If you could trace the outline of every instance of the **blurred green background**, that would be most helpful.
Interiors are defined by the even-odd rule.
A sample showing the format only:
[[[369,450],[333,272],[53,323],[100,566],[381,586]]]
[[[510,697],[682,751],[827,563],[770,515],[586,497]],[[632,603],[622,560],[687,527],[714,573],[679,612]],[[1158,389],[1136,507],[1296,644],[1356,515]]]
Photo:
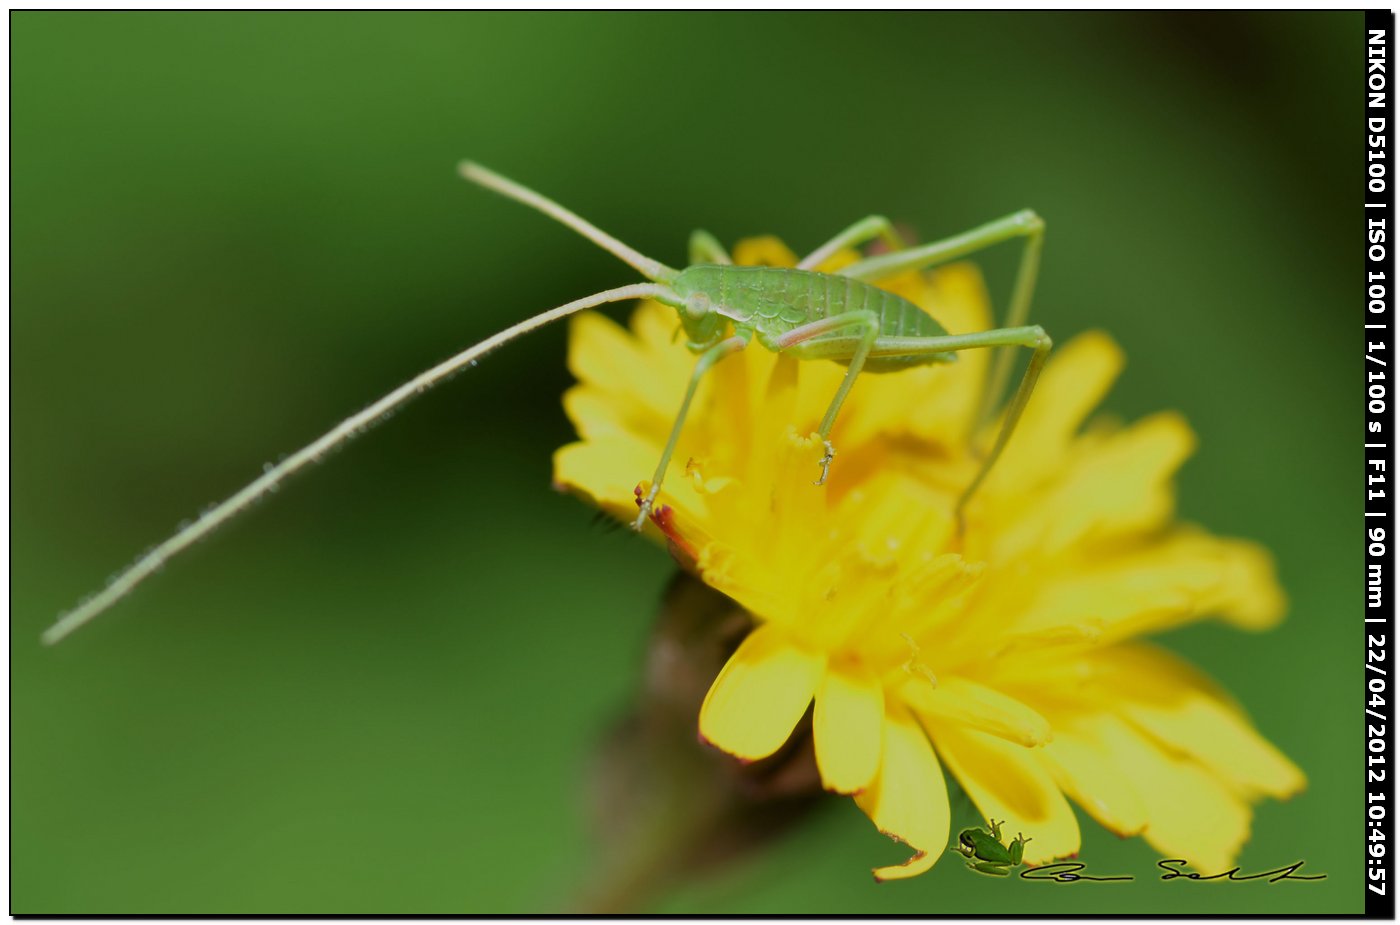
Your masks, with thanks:
[[[525,315],[634,278],[625,266],[542,217],[461,183],[453,164],[468,155],[546,192],[648,254],[678,263],[690,229],[703,225],[724,240],[770,231],[808,249],[859,216],[882,211],[933,239],[1030,205],[1050,222],[1035,316],[1058,338],[1103,326],[1125,345],[1130,365],[1106,408],[1129,418],[1171,406],[1190,416],[1202,446],[1180,477],[1182,514],[1222,533],[1258,538],[1276,552],[1293,611],[1282,629],[1256,638],[1210,624],[1175,633],[1167,641],[1218,677],[1310,777],[1310,791],[1286,805],[1263,803],[1241,863],[1255,871],[1305,858],[1322,883],[1160,884],[1143,841],[1121,842],[1084,818],[1090,871],[1136,873],[1137,883],[1055,886],[975,877],[951,861],[913,882],[873,885],[868,868],[904,856],[843,799],[752,864],[694,883],[648,908],[672,912],[1356,912],[1361,910],[1357,323],[1360,13],[826,15],[47,13],[12,13],[12,768],[12,912],[494,912],[562,910],[586,880],[591,851],[580,790],[591,747],[633,690],[651,613],[673,567],[663,550],[593,523],[594,511],[550,490],[550,453],[572,436],[558,401],[568,383],[562,326],[520,343],[415,405],[197,550],[89,628],[52,651],[36,642],[48,621],[182,521],[414,372]],[[982,261],[999,300],[1008,292],[1015,250],[1004,246]]]

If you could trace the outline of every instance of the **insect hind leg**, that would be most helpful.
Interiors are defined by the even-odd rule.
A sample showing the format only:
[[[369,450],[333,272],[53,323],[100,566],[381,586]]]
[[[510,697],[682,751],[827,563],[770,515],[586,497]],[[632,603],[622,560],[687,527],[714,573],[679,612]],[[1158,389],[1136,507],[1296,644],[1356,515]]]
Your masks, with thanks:
[[[870,241],[878,237],[883,239],[892,251],[901,251],[907,246],[887,217],[879,215],[873,215],[862,219],[843,230],[830,240],[797,263],[797,269],[809,270],[814,269],[845,247],[854,246]]]
[[[999,243],[1019,237],[1025,239],[1006,316],[1002,320],[1002,327],[1013,328],[1025,325],[1029,317],[1031,301],[1038,274],[1045,233],[1045,223],[1033,210],[1023,210],[944,240],[867,258],[840,270],[837,274],[869,282],[914,269],[922,269],[953,261]],[[990,420],[1004,392],[1011,369],[1012,351],[1007,348],[995,351],[991,373],[986,380],[978,411],[977,422],[983,424]]]

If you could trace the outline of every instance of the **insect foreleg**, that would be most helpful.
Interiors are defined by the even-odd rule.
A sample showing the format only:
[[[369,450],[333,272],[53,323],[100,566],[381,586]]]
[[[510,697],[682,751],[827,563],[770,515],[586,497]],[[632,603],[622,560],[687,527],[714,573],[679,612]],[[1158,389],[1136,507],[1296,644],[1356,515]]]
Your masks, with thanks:
[[[1045,227],[1043,220],[1032,210],[1024,210],[948,239],[866,259],[840,270],[838,274],[866,281],[877,280],[906,270],[924,268],[951,261],[1015,237],[1025,237],[1025,241],[1008,310],[1001,324],[1005,329],[1026,325],[1043,247]],[[976,421],[981,424],[989,420],[1002,397],[1010,371],[1011,350],[996,350],[991,375],[986,379]]]
[[[805,354],[805,348],[814,346],[813,339],[839,331],[853,328],[859,331],[857,335],[839,339],[847,351],[839,358],[848,360],[848,369],[819,426],[818,433],[823,442],[825,451],[820,463],[822,472],[815,484],[821,486],[826,480],[835,451],[829,437],[838,413],[872,349],[879,332],[879,317],[875,312],[867,310],[845,313],[805,324],[771,339],[772,346],[778,350],[795,350]]]
[[[808,270],[816,268],[844,247],[859,245],[879,237],[883,238],[893,251],[900,251],[906,246],[887,217],[877,215],[873,215],[860,220],[844,230],[798,263],[796,268]]]
[[[701,379],[706,371],[721,359],[746,347],[752,332],[745,331],[722,341],[709,349],[699,357],[693,371],[684,397],[648,492],[644,499],[639,501],[640,512],[632,525],[634,530],[640,530],[644,524],[659,492],[689,409]]]
[[[696,229],[689,238],[688,258],[690,265],[699,264],[732,265],[732,259],[721,243],[710,233],[701,229]]]

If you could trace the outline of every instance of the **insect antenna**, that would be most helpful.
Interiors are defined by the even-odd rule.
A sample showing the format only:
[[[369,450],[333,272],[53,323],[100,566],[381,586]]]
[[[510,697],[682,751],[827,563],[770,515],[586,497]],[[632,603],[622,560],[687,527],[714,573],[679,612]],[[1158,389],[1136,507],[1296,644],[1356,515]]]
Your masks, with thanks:
[[[474,162],[464,161],[459,164],[459,173],[466,179],[537,210],[569,227],[627,263],[648,279],[659,282],[670,282],[678,275],[678,271],[646,256],[633,249],[552,200]]]
[[[122,571],[101,591],[61,617],[41,636],[44,644],[54,644],[113,605],[171,559],[277,487],[295,472],[322,460],[323,456],[379,422],[384,416],[416,396],[444,382],[462,369],[475,365],[484,356],[512,340],[569,315],[610,302],[675,296],[665,286],[649,283],[638,283],[593,294],[526,319],[476,344],[425,371],[347,419],[311,443],[264,470],[263,475],[206,512]]]

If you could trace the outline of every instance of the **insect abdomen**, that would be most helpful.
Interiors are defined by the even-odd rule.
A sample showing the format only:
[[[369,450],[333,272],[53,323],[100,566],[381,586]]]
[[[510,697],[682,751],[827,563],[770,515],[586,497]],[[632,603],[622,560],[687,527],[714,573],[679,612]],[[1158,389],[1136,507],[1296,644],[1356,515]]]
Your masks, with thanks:
[[[870,284],[839,275],[784,268],[715,266],[694,266],[684,271],[675,282],[676,290],[683,296],[693,291],[703,291],[724,315],[769,337],[783,334],[805,323],[857,311],[874,311],[879,319],[881,336],[926,337],[946,335],[946,330],[922,309],[905,299]]]

